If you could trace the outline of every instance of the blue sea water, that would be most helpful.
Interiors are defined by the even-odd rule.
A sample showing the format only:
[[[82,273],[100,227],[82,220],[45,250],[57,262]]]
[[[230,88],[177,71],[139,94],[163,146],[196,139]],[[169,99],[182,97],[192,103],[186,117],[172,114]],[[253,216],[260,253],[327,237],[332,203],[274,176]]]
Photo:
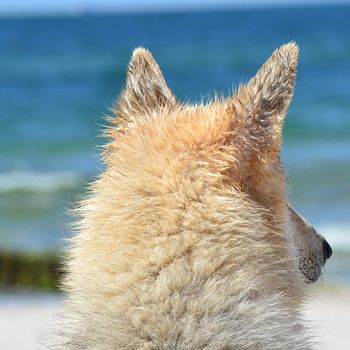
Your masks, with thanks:
[[[332,242],[336,254],[326,273],[338,279],[350,281],[350,273],[347,267],[350,262],[350,16],[350,6],[328,6],[278,9],[234,10],[211,12],[67,17],[0,19],[0,249],[19,250],[39,250],[56,249],[64,244],[63,238],[69,236],[68,224],[73,220],[66,212],[83,193],[83,185],[103,167],[98,157],[98,146],[106,142],[99,136],[105,123],[102,116],[109,113],[109,109],[123,85],[127,63],[134,47],[143,46],[151,50],[161,66],[168,83],[179,98],[186,101],[197,101],[217,93],[228,96],[233,87],[250,78],[276,47],[291,40],[296,40],[300,47],[300,60],[296,90],[288,115],[284,133],[283,157],[289,173],[291,202]]]

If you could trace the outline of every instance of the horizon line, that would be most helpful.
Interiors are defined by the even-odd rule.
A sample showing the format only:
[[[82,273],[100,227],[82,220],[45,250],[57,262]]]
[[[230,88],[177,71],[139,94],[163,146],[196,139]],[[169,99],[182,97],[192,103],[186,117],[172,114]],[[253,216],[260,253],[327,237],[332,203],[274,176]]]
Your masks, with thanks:
[[[11,18],[28,18],[73,17],[79,17],[99,15],[135,15],[185,13],[194,12],[220,11],[227,10],[252,10],[300,8],[325,7],[344,6],[350,6],[350,0],[319,0],[321,1],[306,0],[302,2],[287,1],[282,3],[269,0],[263,3],[257,1],[245,3],[241,2],[233,4],[223,3],[197,5],[193,4],[187,6],[184,4],[164,6],[140,6],[139,8],[129,7],[120,8],[116,6],[102,6],[98,7],[92,6],[77,6],[76,8],[64,9],[57,9],[50,10],[46,8],[38,11],[31,11],[15,12],[17,11],[0,12],[0,19]]]

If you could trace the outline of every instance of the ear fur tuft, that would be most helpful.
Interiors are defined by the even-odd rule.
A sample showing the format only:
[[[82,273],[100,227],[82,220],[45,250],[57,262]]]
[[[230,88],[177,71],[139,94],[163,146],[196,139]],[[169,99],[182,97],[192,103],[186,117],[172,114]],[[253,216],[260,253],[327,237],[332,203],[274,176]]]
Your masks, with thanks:
[[[255,76],[250,79],[248,83],[239,87],[237,94],[233,97],[232,106],[241,127],[242,135],[248,135],[249,140],[244,141],[253,142],[253,146],[263,150],[265,145],[270,151],[272,146],[278,151],[281,143],[281,136],[284,118],[294,91],[298,54],[299,51],[296,43],[292,42],[277,49],[259,70]]]
[[[125,90],[121,94],[116,106],[113,110],[117,115],[127,121],[132,121],[142,117],[162,107],[170,106],[174,106],[176,102],[175,98],[166,83],[159,67],[159,66],[149,51],[143,48],[136,48],[133,53],[128,68]]]

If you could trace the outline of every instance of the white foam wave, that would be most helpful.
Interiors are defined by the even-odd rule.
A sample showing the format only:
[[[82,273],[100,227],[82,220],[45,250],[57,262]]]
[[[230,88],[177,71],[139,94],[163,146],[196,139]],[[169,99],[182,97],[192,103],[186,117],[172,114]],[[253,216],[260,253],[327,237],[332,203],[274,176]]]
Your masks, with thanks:
[[[78,173],[67,171],[62,172],[48,173],[24,172],[9,172],[0,174],[0,193],[7,193],[17,191],[45,193],[56,192],[67,189],[73,188],[81,183],[83,179],[82,175]]]
[[[317,230],[322,234],[334,249],[338,249],[343,250],[350,251],[350,222],[346,223],[334,223],[331,222],[320,225]]]

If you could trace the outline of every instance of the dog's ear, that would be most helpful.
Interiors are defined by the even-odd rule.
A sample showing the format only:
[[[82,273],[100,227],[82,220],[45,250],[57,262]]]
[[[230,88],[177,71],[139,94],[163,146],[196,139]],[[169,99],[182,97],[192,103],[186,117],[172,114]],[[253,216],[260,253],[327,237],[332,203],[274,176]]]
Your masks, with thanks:
[[[270,152],[274,151],[279,152],[281,144],[281,139],[283,123],[286,112],[293,94],[295,82],[298,56],[298,48],[294,41],[277,49],[248,83],[240,86],[236,95],[231,99],[234,117],[237,128],[237,136],[242,138],[245,143],[257,150]]]
[[[165,81],[161,71],[157,63],[149,51],[143,48],[137,48],[134,51],[128,67],[126,85],[117,102],[114,111],[117,115],[127,121],[131,121],[153,112],[153,111],[166,106],[171,107],[176,104],[175,98]]]

